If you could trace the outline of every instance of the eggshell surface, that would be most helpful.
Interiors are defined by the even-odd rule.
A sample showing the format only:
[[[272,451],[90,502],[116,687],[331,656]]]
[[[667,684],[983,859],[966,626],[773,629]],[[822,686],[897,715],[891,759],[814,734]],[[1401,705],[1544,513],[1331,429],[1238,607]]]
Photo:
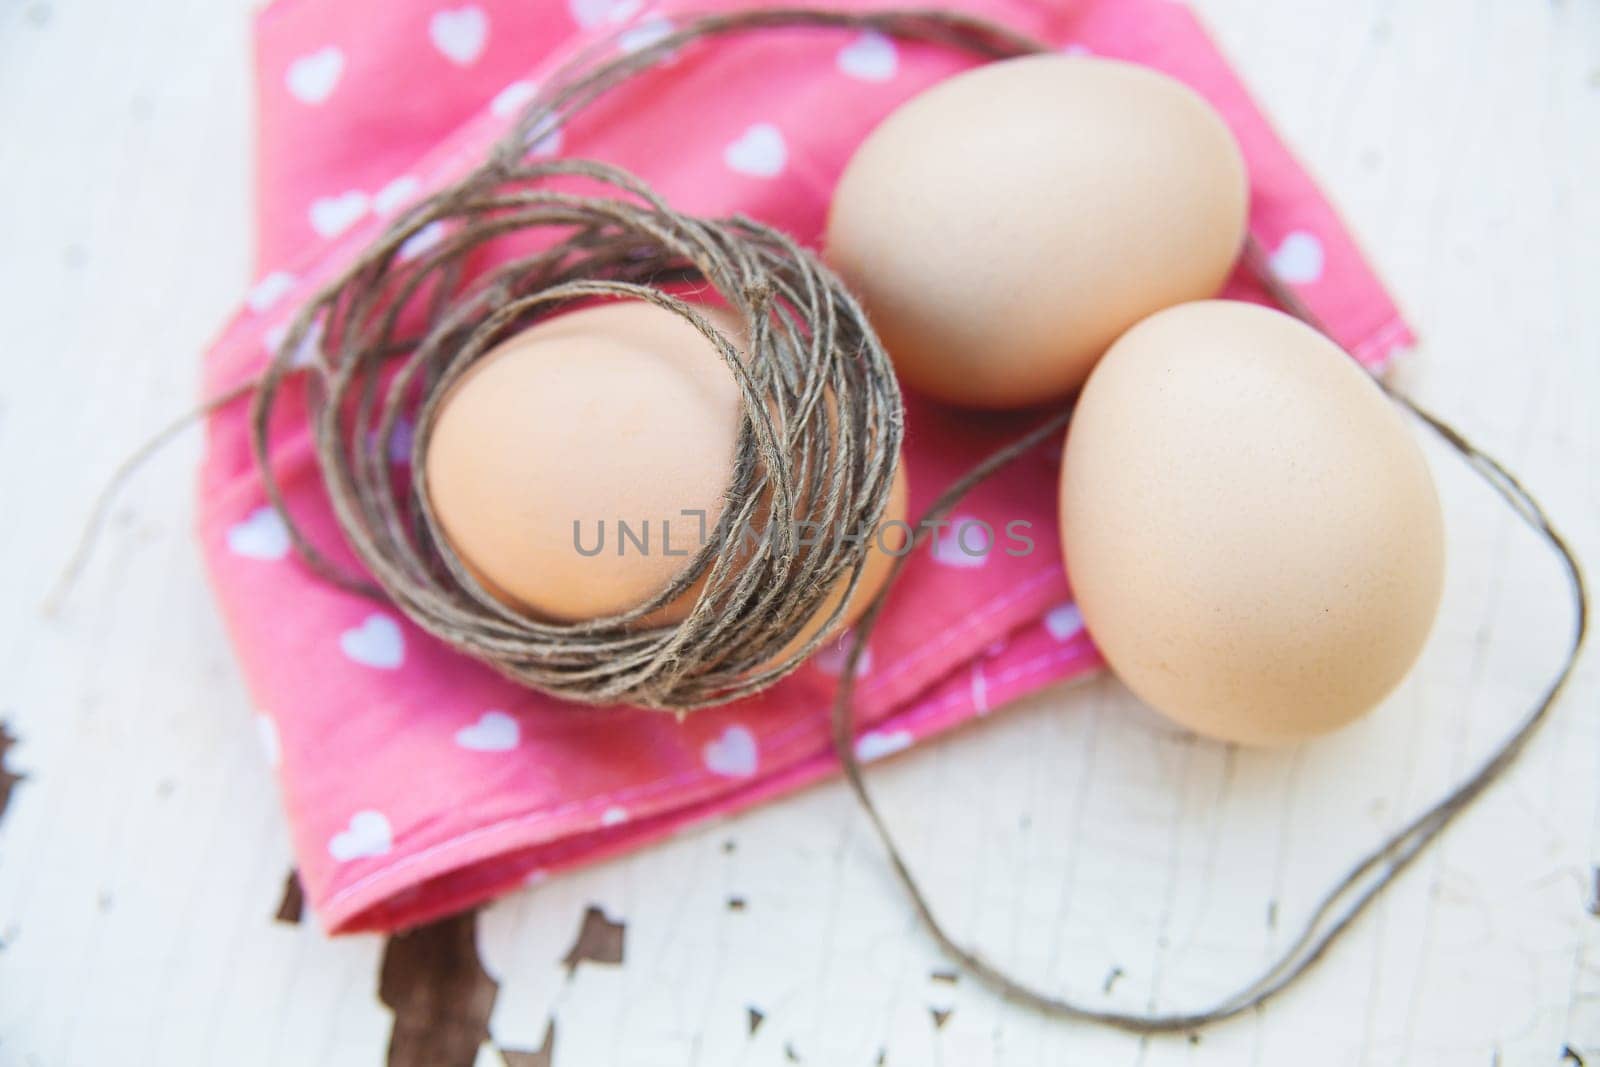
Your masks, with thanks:
[[[1136,321],[1164,307],[1214,295],[1225,282],[1242,244],[1248,203],[1247,172],[1231,131],[1200,96],[1175,79],[1141,66],[1114,60],[1050,55],[1020,58],[982,66],[941,83],[897,109],[867,137],[845,168],[833,197],[825,240],[825,257],[859,295],[906,385],[945,402],[984,408],[1015,408],[1057,399],[1077,388],[1106,347]]]
[[[715,527],[731,475],[741,419],[741,397],[735,380],[713,344],[682,316],[642,301],[617,301],[568,312],[517,334],[483,357],[444,398],[427,451],[427,487],[435,515],[454,550],[495,595],[553,621],[578,621],[616,614],[639,606],[670,584],[699,546],[701,511],[707,531]],[[720,330],[736,336],[738,321],[729,313],[712,307],[704,312]],[[644,549],[621,536],[621,523],[637,538],[648,536]],[[691,602],[667,614],[681,619]]]
[[[456,383],[440,405],[426,453],[426,487],[434,514],[450,546],[487,591],[511,605],[552,621],[575,622],[617,614],[639,607],[670,586],[718,524],[732,473],[743,414],[739,386],[714,344],[680,315],[642,301],[614,301],[562,314],[515,335],[487,354]],[[886,579],[894,556],[873,549],[840,625],[854,621]],[[694,608],[699,582],[642,620],[646,626],[679,621]],[[742,322],[724,307],[697,309],[739,349],[744,345]],[[905,520],[907,496],[903,463],[897,471],[884,521]],[[817,632],[844,593],[842,581],[789,649],[796,649]]]
[[[1290,743],[1343,725],[1375,706],[1405,676],[1425,643],[1442,593],[1445,539],[1440,508],[1427,463],[1403,418],[1368,375],[1329,340],[1288,315],[1251,304],[1205,300],[1161,311],[1129,330],[1106,354],[1084,388],[1068,432],[1061,474],[1061,529],[1067,568],[1086,626],[1116,674],[1142,699],[1181,724],[1209,737],[1247,743]]]

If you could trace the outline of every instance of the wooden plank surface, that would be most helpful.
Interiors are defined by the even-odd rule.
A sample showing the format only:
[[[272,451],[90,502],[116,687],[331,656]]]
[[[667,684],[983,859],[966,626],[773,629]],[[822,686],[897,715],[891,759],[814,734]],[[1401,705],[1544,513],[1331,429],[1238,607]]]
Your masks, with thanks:
[[[92,497],[119,457],[194,396],[196,355],[250,282],[247,0],[148,0],[134,5],[12,0],[0,5],[0,277],[5,372],[0,382],[0,868],[0,1065],[262,1064],[699,1065],[1546,1064],[1600,1062],[1600,687],[1592,655],[1554,719],[1506,780],[1412,870],[1310,977],[1269,1009],[1197,1036],[1150,1040],[1041,1020],[956,978],[919,933],[847,793],[830,785],[625,859],[543,883],[472,916],[402,938],[324,939],[285,891],[291,856],[248,704],[206,589],[190,532],[196,440],[182,440],[140,476],[65,614],[48,620],[36,612]],[[1253,753],[1194,741],[1165,725],[1108,680],[1052,691],[873,771],[879,792],[939,907],[963,936],[1038,980],[1120,1008],[1199,1005],[1251,974],[1355,852],[1437,795],[1504,733],[1556,660],[1566,625],[1555,569],[1488,494],[1433,448],[1451,531],[1445,610],[1423,663],[1402,691],[1356,728],[1286,753]],[[1503,3],[1450,0],[1207,0],[1199,6],[1270,111],[1340,204],[1427,339],[1397,372],[1407,386],[1523,473],[1593,563],[1600,555],[1600,7],[1591,0]]]

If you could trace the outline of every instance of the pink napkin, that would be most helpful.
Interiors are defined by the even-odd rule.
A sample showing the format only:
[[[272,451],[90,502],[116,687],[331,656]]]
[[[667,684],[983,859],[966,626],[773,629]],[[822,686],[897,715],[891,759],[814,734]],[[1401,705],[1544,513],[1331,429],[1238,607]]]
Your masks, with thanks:
[[[200,480],[198,534],[280,781],[308,902],[330,932],[403,927],[474,904],[543,874],[639,846],[696,820],[742,808],[832,773],[827,710],[841,655],[832,647],[768,694],[678,721],[659,713],[569,706],[515,686],[439,645],[392,610],[327,586],[295,562],[248,454],[246,403],[213,415]],[[626,25],[622,47],[638,46],[684,15],[734,3],[619,0],[281,0],[258,16],[260,279],[204,362],[208,394],[256,374],[295,309],[409,200],[470,167],[511,119],[530,88],[586,42]],[[769,32],[700,46],[600,103],[544,150],[608,159],[638,172],[680,208],[709,214],[748,213],[815,244],[833,183],[854,146],[896,104],[974,61],[950,51],[835,30]],[[1016,463],[966,500],[957,517],[983,519],[1001,538],[987,555],[967,555],[947,536],[909,566],[873,639],[861,686],[862,758],[884,756],[1099,662],[1071,602],[1053,518],[1058,444]],[[1411,335],[1330,207],[1280,143],[1185,6],[1165,0],[959,0],[955,3],[1061,46],[1151,64],[1192,84],[1222,111],[1243,145],[1254,184],[1252,230],[1342,343],[1375,364]],[[912,401],[907,452],[914,515],[978,456],[1017,433],[1028,417],[971,416]],[[272,453],[293,509],[321,545],[340,544],[303,432],[286,411]],[[1013,519],[1031,523],[1032,553],[1012,556],[1003,531]]]

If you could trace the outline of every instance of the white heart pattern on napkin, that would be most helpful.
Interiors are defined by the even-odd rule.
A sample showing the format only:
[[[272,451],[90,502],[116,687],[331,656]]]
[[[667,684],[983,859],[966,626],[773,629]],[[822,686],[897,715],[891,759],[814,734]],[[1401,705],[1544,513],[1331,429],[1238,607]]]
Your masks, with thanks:
[[[344,862],[355,859],[380,856],[389,852],[392,847],[392,832],[388,820],[380,811],[364,810],[351,815],[348,828],[336,834],[328,842],[328,853],[337,861]]]
[[[1044,617],[1044,625],[1052,637],[1058,641],[1066,641],[1075,636],[1083,629],[1083,621],[1080,609],[1075,603],[1069,602],[1051,609]]]
[[[433,15],[429,24],[429,36],[436,49],[452,62],[460,66],[469,66],[477,60],[484,50],[488,37],[489,23],[487,15],[480,7],[466,6],[456,9],[441,10]]]
[[[253,511],[244,519],[229,528],[226,537],[229,550],[234,554],[247,559],[270,561],[282,560],[288,553],[291,545],[287,527],[278,512],[270,506],[263,506]]]
[[[286,71],[285,80],[286,87],[292,96],[303,103],[314,105],[322,103],[333,93],[343,73],[345,62],[341,49],[331,45],[299,58],[290,64]]]
[[[417,197],[421,190],[421,181],[412,175],[404,175],[391,181],[371,197],[371,208],[379,215],[390,215],[397,212]]]
[[[291,366],[298,367],[307,366],[314,362],[320,345],[323,331],[322,321],[318,319],[308,327],[291,357]],[[269,358],[275,358],[289,331],[289,323],[284,323],[266,330],[263,334],[263,343]]]
[[[404,241],[396,253],[400,262],[407,262],[426,252],[437,245],[446,237],[448,232],[446,223],[442,220],[435,220],[422,228]]]
[[[246,302],[252,311],[259,313],[267,311],[292,289],[296,281],[294,275],[281,271],[274,271],[261,278],[247,293]]]
[[[531,81],[515,81],[504,87],[491,101],[489,107],[492,114],[499,118],[510,119],[519,114],[523,108],[537,94],[537,86]]]
[[[841,72],[856,79],[871,82],[884,82],[892,79],[898,70],[898,53],[894,42],[884,34],[869,30],[841,49],[837,55],[837,66]]]
[[[320,198],[312,203],[309,214],[310,224],[319,237],[330,238],[337,236],[363,217],[369,210],[370,202],[367,194],[358,190],[351,190],[339,195]]]
[[[257,713],[254,717],[258,738],[264,753],[268,767],[275,768],[279,765],[281,757],[281,746],[274,720],[267,714]]]
[[[857,741],[855,748],[857,759],[864,763],[873,761],[906,749],[913,743],[913,736],[909,731],[900,730],[887,732],[873,731],[862,735]]]
[[[782,174],[787,162],[787,149],[781,130],[769,123],[756,123],[747,128],[742,135],[724,148],[724,161],[729,168],[738,173],[757,178],[772,178]]]
[[[341,634],[340,647],[345,656],[356,663],[378,669],[393,670],[402,664],[404,657],[404,644],[402,632],[397,622],[389,616],[375,613],[367,617],[360,625]]]
[[[708,743],[703,747],[702,754],[705,765],[711,772],[726,777],[750,777],[757,772],[759,761],[755,738],[747,728],[735,725],[728,727],[718,739]]]
[[[624,21],[638,11],[641,5],[640,0],[569,0],[569,11],[575,21],[582,28],[589,29],[607,22],[616,23]]]
[[[508,713],[498,710],[485,711],[476,722],[457,731],[455,735],[455,744],[465,749],[482,752],[501,752],[514,750],[520,742],[520,728],[517,720]]]
[[[949,525],[939,530],[931,548],[931,554],[935,561],[944,566],[962,569],[982,568],[986,563],[995,537],[993,528],[977,519],[965,516],[954,516],[949,521]]]
[[[1271,267],[1274,274],[1283,281],[1292,284],[1307,284],[1319,280],[1323,274],[1325,254],[1322,244],[1314,234],[1300,229],[1287,234],[1271,256]]]
[[[528,136],[530,156],[543,157],[553,156],[560,152],[564,141],[564,131],[559,127],[542,134],[539,129],[533,130]],[[541,122],[540,128],[544,127]]]
[[[673,31],[674,27],[671,21],[665,17],[657,16],[645,20],[623,32],[618,39],[618,48],[625,53],[633,53],[645,49],[669,36]]]

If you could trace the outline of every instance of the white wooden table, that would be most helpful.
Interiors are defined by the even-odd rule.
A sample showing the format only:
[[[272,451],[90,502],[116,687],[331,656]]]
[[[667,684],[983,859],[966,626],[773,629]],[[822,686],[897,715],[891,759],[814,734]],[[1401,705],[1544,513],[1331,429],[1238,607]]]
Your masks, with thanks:
[[[198,353],[249,283],[248,0],[167,0],[108,4],[8,0],[0,8],[0,704],[7,774],[20,774],[0,822],[0,1065],[444,1063],[487,1025],[477,1067],[649,1065],[1508,1064],[1600,1063],[1600,657],[1590,655],[1566,701],[1509,777],[1437,845],[1304,982],[1265,1010],[1196,1036],[1148,1040],[1037,1019],[948,974],[914,923],[851,799],[832,784],[631,857],[556,879],[414,939],[324,938],[311,923],[277,921],[290,855],[269,771],[190,536],[195,439],[173,446],[137,480],[64,616],[48,621],[37,610],[102,479],[131,445],[192,399]],[[1358,727],[1287,753],[1234,751],[1181,736],[1106,680],[1050,692],[872,772],[908,850],[959,933],[1037,979],[1108,1005],[1182,1007],[1204,1002],[1254,970],[1354,853],[1442,791],[1505,731],[1554,663],[1567,626],[1555,569],[1504,511],[1435,448],[1450,528],[1450,577],[1443,615],[1424,662],[1401,692]],[[1287,135],[1329,187],[1428,340],[1398,372],[1408,386],[1523,473],[1593,564],[1600,553],[1600,9],[1594,0],[1469,4],[1456,0],[1204,0],[1204,14]],[[589,955],[623,960],[562,965],[591,907]]]

